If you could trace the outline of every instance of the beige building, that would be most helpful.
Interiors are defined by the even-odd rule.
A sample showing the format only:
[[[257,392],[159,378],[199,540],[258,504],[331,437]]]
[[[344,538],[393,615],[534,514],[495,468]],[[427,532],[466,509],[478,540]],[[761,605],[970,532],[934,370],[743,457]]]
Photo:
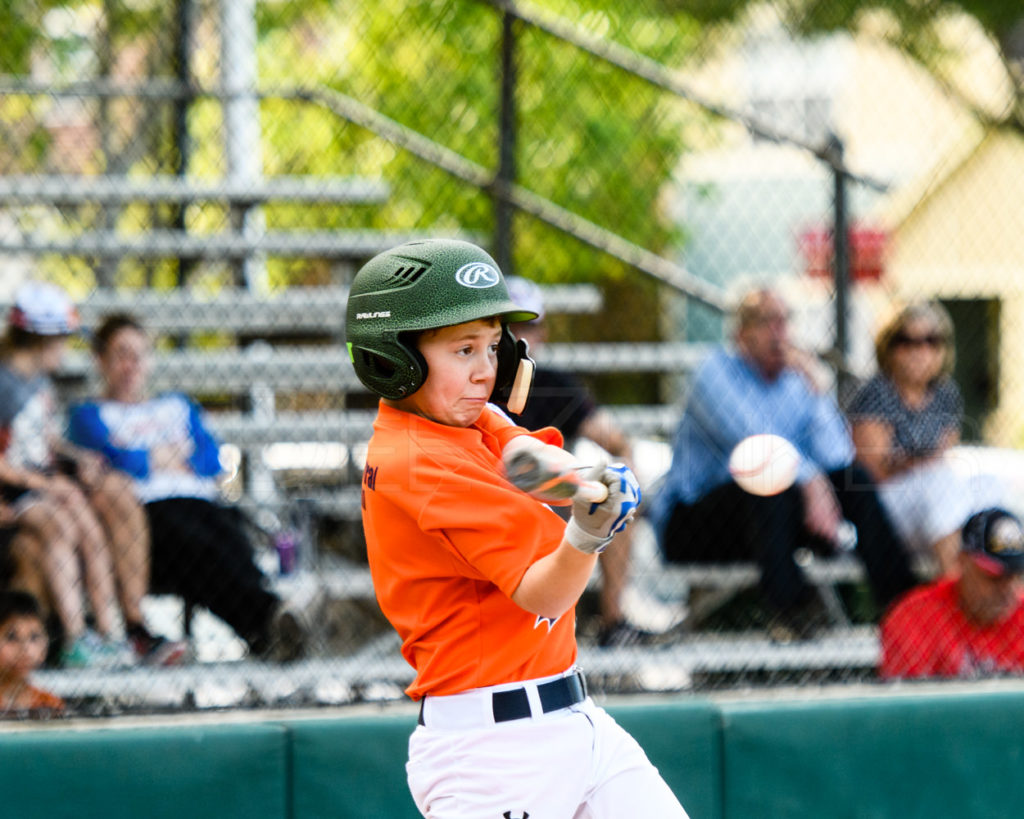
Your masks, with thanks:
[[[934,296],[950,304],[956,318],[959,305],[975,316],[972,327],[958,320],[958,353],[974,358],[973,368],[962,379],[979,378],[986,385],[991,409],[981,429],[985,440],[1004,446],[1024,446],[1024,338],[1024,139],[1014,133],[993,131],[984,135],[975,147],[907,209],[891,208],[885,215],[893,238],[888,261],[888,276],[892,290],[901,297]]]
[[[848,168],[887,185],[881,193],[850,184],[851,213],[859,224],[885,231],[889,236],[882,282],[856,285],[851,302],[851,362],[861,375],[872,366],[870,337],[889,311],[906,300],[936,297],[947,303],[958,327],[958,374],[967,406],[966,436],[1005,446],[1024,446],[1024,362],[1015,352],[1024,347],[1024,219],[1024,139],[982,124],[986,118],[996,119],[1012,101],[1011,88],[991,43],[969,18],[950,18],[941,29],[949,49],[942,82],[884,42],[882,17],[862,36],[833,35],[810,43],[793,41],[767,8],[753,15],[729,47],[690,74],[698,92],[812,145],[821,143],[829,129],[842,137]],[[780,278],[805,317],[804,336],[825,351],[833,342],[832,293],[828,281],[807,279],[796,244],[809,212],[823,225],[831,222],[831,179],[827,168],[807,151],[760,141],[738,125],[723,130],[683,161],[679,177],[697,190],[717,185],[724,192],[743,186],[757,204],[756,219],[767,212],[776,223],[745,221],[761,243],[744,267],[728,262],[743,237],[708,248],[697,247],[690,260],[696,268],[706,260],[726,288],[746,279]],[[708,234],[746,216],[735,208],[711,224]],[[700,202],[679,214],[683,223],[701,222]],[[780,195],[812,199],[801,211]],[[777,231],[774,248],[788,242],[787,254],[772,251],[770,232]]]

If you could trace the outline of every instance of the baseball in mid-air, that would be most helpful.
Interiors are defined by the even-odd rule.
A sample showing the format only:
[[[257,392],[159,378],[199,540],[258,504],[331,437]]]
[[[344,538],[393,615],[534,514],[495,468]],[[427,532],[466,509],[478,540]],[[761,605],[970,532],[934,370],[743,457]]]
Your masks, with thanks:
[[[757,434],[745,438],[736,445],[729,458],[729,470],[736,483],[746,491],[756,495],[765,496],[775,495],[788,489],[795,480],[801,456],[794,446],[783,437],[772,434]]]

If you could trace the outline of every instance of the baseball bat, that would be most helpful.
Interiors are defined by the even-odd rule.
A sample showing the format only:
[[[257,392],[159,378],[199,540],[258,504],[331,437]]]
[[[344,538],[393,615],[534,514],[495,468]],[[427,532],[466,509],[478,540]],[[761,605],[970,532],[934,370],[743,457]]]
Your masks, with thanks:
[[[519,489],[542,501],[558,501],[577,497],[595,503],[601,503],[607,498],[608,488],[602,482],[585,480],[581,475],[581,471],[590,468],[584,465],[564,466],[547,463],[533,451],[527,449],[514,454],[507,464],[507,477]]]

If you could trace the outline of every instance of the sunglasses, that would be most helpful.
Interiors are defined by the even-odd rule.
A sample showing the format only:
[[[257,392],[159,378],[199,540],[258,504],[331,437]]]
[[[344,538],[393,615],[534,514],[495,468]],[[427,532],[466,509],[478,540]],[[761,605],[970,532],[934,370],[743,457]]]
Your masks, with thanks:
[[[935,348],[945,345],[945,340],[940,334],[930,334],[923,336],[912,336],[904,333],[900,333],[893,336],[893,344],[897,346],[912,347],[929,346]]]

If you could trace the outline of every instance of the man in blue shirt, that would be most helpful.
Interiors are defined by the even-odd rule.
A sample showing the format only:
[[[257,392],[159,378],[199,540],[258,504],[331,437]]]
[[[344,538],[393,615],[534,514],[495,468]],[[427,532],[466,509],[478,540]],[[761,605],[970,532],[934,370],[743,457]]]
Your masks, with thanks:
[[[714,351],[695,373],[685,412],[674,440],[672,465],[649,513],[667,561],[674,562],[718,562],[757,561],[761,570],[761,588],[767,602],[799,630],[802,614],[812,602],[812,591],[793,555],[804,546],[823,554],[836,549],[840,522],[845,518],[857,528],[857,551],[863,561],[877,602],[882,609],[916,583],[907,552],[883,511],[870,475],[857,463],[847,425],[834,400],[816,384],[806,358],[789,344],[787,308],[778,294],[764,288],[745,295],[735,317],[734,348]],[[756,433],[773,433],[789,440],[802,456],[794,486],[776,496],[762,497],[747,493],[731,480],[727,458],[740,440]]]

